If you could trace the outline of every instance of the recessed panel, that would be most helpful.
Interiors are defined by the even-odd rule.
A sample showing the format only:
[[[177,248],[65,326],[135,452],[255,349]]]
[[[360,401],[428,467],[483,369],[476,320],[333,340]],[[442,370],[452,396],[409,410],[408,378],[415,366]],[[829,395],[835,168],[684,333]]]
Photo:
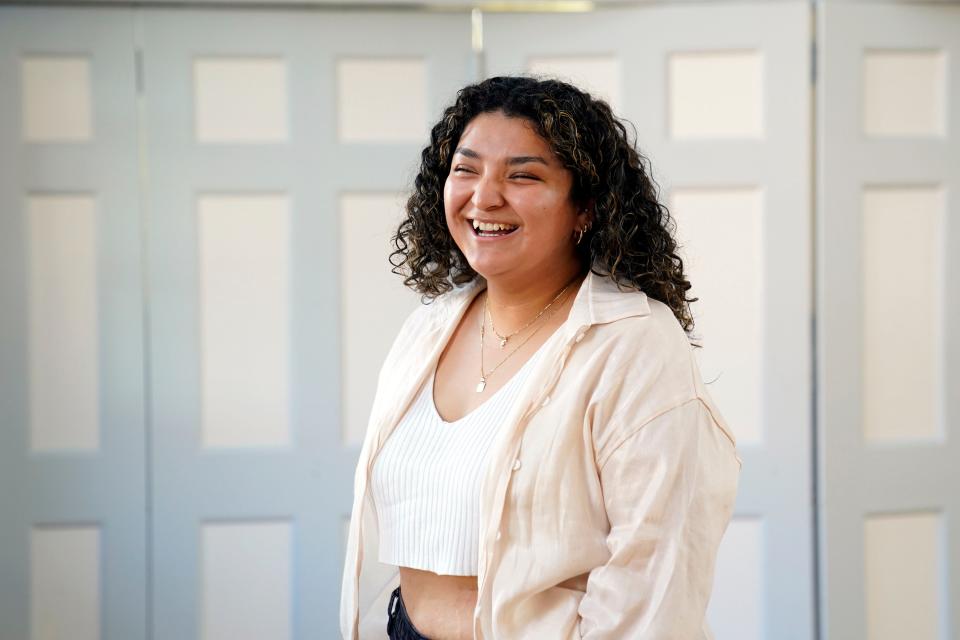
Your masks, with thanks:
[[[671,136],[678,139],[717,138],[761,138],[764,134],[764,67],[762,54],[755,51],[717,51],[713,52],[687,52],[670,54],[668,63],[669,129]]]
[[[342,369],[343,437],[347,444],[361,444],[366,429],[380,367],[405,318],[419,303],[419,296],[401,284],[403,278],[392,273],[389,255],[393,249],[390,241],[403,217],[402,198],[397,195],[353,193],[343,195],[340,200],[341,285]]]
[[[863,126],[866,134],[876,136],[923,136],[942,135],[944,131],[945,100],[946,96],[945,56],[943,52],[931,50],[873,50],[864,52],[863,63]]]
[[[101,573],[100,530],[94,526],[33,527],[30,532],[30,610],[31,640],[101,640]]]
[[[763,374],[762,369],[764,289],[763,200],[760,189],[691,189],[675,189],[671,198],[670,210],[677,220],[677,236],[687,278],[693,285],[687,296],[699,298],[692,306],[696,333],[702,340],[703,348],[696,351],[704,381],[738,438],[738,444],[758,443],[762,437]]]
[[[198,58],[194,62],[195,118],[196,139],[200,142],[258,143],[286,141],[288,133],[287,71],[285,61],[278,58]]]
[[[938,437],[941,432],[940,390],[943,384],[942,353],[943,248],[943,192],[936,188],[871,187],[864,190],[862,201],[862,417],[865,439],[876,441],[927,439]]]
[[[607,101],[617,114],[621,109],[621,71],[619,59],[611,56],[561,56],[559,57],[533,57],[528,60],[527,69],[531,73],[554,77],[570,83],[588,92],[595,97]]]
[[[867,640],[938,640],[942,638],[940,624],[943,602],[940,571],[946,560],[942,550],[941,517],[936,513],[913,513],[868,516],[865,522],[865,575],[867,626]]]
[[[291,637],[292,597],[292,533],[289,521],[268,522],[209,523],[202,525],[201,548],[201,639],[206,640],[283,640]]]
[[[340,59],[337,65],[338,87],[338,132],[340,140],[346,142],[422,142],[427,139],[427,77],[424,61],[419,59],[385,58],[381,59]]]
[[[286,195],[204,195],[198,201],[199,231],[199,264],[202,392],[202,443],[209,447],[281,446],[289,444],[289,267],[289,209]]]
[[[21,59],[22,104],[22,123],[24,140],[31,142],[73,142],[92,139],[92,117],[90,75],[90,62],[86,56],[28,56]]]
[[[707,612],[707,619],[716,638],[728,638],[740,640],[763,640],[765,600],[764,573],[764,535],[763,522],[760,518],[746,517],[734,517],[728,526],[718,552],[712,593]]]
[[[32,451],[67,450],[93,450],[99,447],[99,353],[97,291],[97,227],[94,197],[87,195],[34,195],[27,198],[27,232],[29,236],[28,317],[30,438]]]

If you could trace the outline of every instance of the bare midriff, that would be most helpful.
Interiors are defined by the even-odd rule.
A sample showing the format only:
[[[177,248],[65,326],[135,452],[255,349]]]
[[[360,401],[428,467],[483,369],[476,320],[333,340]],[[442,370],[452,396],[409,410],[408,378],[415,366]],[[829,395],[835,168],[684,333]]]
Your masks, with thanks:
[[[477,576],[439,575],[432,572],[406,567],[399,567],[402,600],[411,622],[421,634],[432,640],[471,640],[473,636],[473,616],[477,600]]]

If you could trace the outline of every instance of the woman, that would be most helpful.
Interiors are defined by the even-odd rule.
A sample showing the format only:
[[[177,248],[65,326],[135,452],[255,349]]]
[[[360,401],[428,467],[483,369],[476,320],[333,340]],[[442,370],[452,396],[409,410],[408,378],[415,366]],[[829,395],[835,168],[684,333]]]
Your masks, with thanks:
[[[341,629],[345,638],[515,639],[598,638],[700,639],[712,637],[704,621],[718,545],[732,513],[740,469],[734,438],[702,383],[687,334],[694,327],[685,293],[689,289],[671,232],[672,222],[624,129],[606,104],[563,82],[499,76],[464,88],[433,128],[390,260],[428,302],[408,317],[384,363],[356,473],[341,604]]]

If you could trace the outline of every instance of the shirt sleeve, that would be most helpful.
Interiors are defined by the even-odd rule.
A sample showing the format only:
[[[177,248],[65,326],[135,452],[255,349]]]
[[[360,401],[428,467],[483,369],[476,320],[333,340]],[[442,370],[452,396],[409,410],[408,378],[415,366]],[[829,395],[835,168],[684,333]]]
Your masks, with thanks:
[[[691,399],[637,425],[617,425],[623,435],[598,462],[604,502],[610,527],[607,542],[610,554],[608,562],[591,570],[579,608],[581,637],[590,639],[693,640],[702,638],[705,614],[712,587],[716,555],[722,536],[732,515],[739,478],[739,464],[734,443],[716,423],[706,403],[700,398]]]

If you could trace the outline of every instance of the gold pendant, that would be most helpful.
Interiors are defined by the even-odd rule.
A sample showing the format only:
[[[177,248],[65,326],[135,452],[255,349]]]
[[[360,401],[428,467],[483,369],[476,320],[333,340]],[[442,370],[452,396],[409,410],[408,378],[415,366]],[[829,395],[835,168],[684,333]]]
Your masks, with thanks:
[[[507,342],[508,338],[502,338],[500,341],[499,345],[501,350],[504,348]]]
[[[480,382],[477,384],[476,388],[476,392],[479,393],[483,392],[486,382],[484,378],[481,378]]]

